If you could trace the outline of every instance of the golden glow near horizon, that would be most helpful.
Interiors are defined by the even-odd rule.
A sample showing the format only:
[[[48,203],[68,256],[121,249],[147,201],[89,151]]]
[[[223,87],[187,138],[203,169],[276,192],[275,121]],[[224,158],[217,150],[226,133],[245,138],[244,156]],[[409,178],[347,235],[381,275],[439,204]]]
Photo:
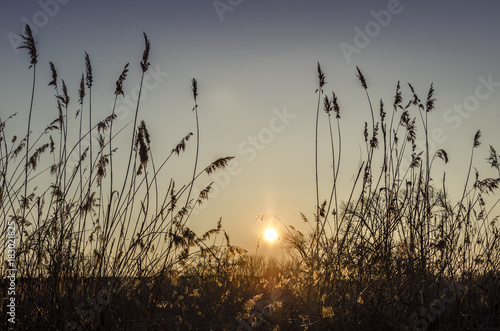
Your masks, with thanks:
[[[278,237],[278,235],[275,229],[271,228],[267,228],[264,234],[264,235],[267,241],[272,242],[276,241],[276,240]]]

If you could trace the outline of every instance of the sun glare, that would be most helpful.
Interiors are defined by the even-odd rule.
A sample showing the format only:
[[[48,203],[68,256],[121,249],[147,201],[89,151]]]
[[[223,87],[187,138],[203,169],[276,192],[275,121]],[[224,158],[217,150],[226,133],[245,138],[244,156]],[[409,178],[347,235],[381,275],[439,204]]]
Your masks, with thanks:
[[[275,229],[271,228],[267,228],[264,234],[264,235],[267,241],[268,240],[269,242],[273,242],[277,239],[278,235]]]

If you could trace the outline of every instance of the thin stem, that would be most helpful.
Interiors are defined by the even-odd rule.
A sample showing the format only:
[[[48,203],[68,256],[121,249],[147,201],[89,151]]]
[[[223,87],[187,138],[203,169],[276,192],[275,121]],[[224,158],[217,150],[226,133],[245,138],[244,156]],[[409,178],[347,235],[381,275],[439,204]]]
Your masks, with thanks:
[[[25,173],[24,194],[24,198],[27,202],[28,172],[29,160],[29,149],[30,151],[29,145],[31,125],[32,113],[33,109],[34,99],[36,80],[36,62],[33,66],[33,75],[32,88],[30,106],[27,129],[26,151],[25,162]],[[22,208],[23,212],[22,215],[23,223],[20,234],[20,241],[22,244],[23,238],[24,221],[26,214],[26,207]]]
[[[322,93],[321,86],[319,86],[318,91],[318,95],[317,108],[315,126],[315,178],[316,200],[316,235],[319,236],[319,219],[320,215],[319,194],[319,186],[318,163],[318,132],[319,118],[319,114],[321,98]],[[319,238],[315,238],[318,240],[318,244],[319,246]],[[318,246],[317,248],[318,251]]]
[[[192,179],[189,191],[187,197],[185,206],[186,208],[189,203],[189,201],[196,174],[198,160],[199,152],[199,125],[198,112],[197,97],[198,93],[197,90],[197,81],[193,77],[192,82],[192,87],[195,104],[194,108],[196,120],[196,153]]]
[[[93,168],[92,141],[92,89],[90,86],[89,91],[89,165],[89,178],[92,178]],[[89,181],[88,194],[90,197],[91,185],[91,181]]]

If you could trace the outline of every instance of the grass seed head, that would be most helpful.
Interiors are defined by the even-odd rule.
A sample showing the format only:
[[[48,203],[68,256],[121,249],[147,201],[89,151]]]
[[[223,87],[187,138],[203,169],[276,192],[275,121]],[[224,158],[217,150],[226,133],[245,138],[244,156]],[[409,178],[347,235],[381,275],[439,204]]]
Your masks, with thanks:
[[[402,101],[402,96],[400,86],[400,81],[398,81],[396,89],[396,93],[394,99],[393,107],[396,112],[397,108],[401,108],[401,104],[403,100]]]
[[[125,81],[128,71],[128,69],[129,63],[127,63],[124,68],[116,83],[115,95],[120,95],[124,96],[123,87],[123,82]]]
[[[325,84],[326,84],[325,77],[324,73],[323,72],[319,63],[318,61],[317,64],[317,68],[318,78],[318,82],[319,88],[315,91],[318,92],[318,91],[322,92],[322,89]]]
[[[363,75],[358,67],[356,65],[356,67],[358,74],[357,76],[360,81],[360,82],[362,86],[365,90],[367,89],[367,85],[365,77]]]
[[[78,89],[79,95],[79,104],[81,105],[83,104],[83,100],[85,96],[85,80],[83,72],[81,77],[79,91]]]
[[[143,57],[141,63],[141,68],[143,72],[145,72],[149,69],[150,63],[149,64],[150,48],[150,41],[147,36],[143,31],[143,35],[145,40],[145,48],[143,53]]]
[[[480,136],[482,135],[481,130],[478,130],[475,135],[474,137],[474,141],[473,146],[475,148],[479,147],[481,144],[480,140],[478,140],[482,137]]]
[[[93,75],[91,62],[89,56],[89,55],[86,51],[85,53],[85,58],[86,76],[86,80],[87,88],[91,89],[93,82]]]
[[[433,96],[434,94],[434,92],[433,83],[431,83],[427,98],[426,105],[426,112],[430,112],[431,111],[434,109],[434,104],[436,100]]]
[[[225,168],[230,160],[234,158],[235,157],[223,157],[216,160],[209,166],[204,170],[209,174],[212,174],[216,170]]]
[[[22,39],[22,41],[21,46],[17,47],[19,49],[27,49],[30,57],[31,64],[29,68],[37,64],[38,60],[38,56],[36,46],[37,42],[35,42],[33,36],[32,31],[29,25],[27,23],[25,26],[25,31],[23,35],[20,35]]]
[[[192,78],[192,87],[193,97],[196,102],[198,94],[198,89],[197,80],[194,78]]]
[[[53,62],[49,62],[49,64],[51,72],[52,79],[48,84],[48,86],[54,86],[55,89],[57,89],[57,81],[58,75],[54,65]]]

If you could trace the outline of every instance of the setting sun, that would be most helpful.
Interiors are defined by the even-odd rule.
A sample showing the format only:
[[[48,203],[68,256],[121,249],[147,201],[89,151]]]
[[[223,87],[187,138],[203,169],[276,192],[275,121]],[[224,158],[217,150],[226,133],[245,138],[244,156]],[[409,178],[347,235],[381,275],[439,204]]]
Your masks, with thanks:
[[[264,234],[264,235],[266,239],[270,242],[274,242],[277,239],[278,235],[275,229],[271,228],[267,228]]]

